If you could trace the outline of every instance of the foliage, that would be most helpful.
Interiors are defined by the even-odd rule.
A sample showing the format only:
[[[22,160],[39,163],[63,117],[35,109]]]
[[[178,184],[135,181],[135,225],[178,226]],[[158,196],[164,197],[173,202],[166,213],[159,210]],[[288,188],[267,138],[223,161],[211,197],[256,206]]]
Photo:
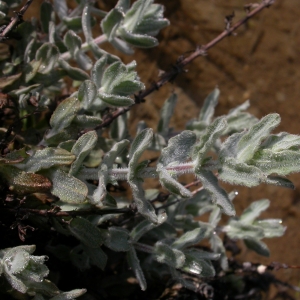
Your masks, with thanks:
[[[145,88],[135,70],[135,61],[125,65],[118,57],[104,51],[99,45],[108,41],[118,50],[130,55],[135,47],[149,48],[157,45],[156,34],[170,23],[163,16],[163,7],[150,0],[138,0],[131,5],[129,0],[120,0],[109,13],[100,10],[87,1],[77,1],[78,6],[70,12],[64,0],[54,0],[53,5],[48,2],[42,3],[40,21],[25,22],[19,25],[15,32],[23,38],[15,41],[12,52],[1,56],[2,77],[0,83],[3,95],[12,103],[12,116],[6,115],[1,130],[2,156],[0,160],[0,175],[3,181],[2,211],[17,216],[16,224],[21,240],[27,238],[26,228],[38,228],[52,237],[43,250],[51,257],[67,263],[70,270],[74,267],[84,272],[93,267],[109,278],[111,271],[117,274],[112,284],[116,288],[132,275],[125,271],[130,266],[141,289],[146,290],[148,281],[172,278],[187,288],[197,292],[194,282],[195,278],[212,278],[221,270],[228,271],[228,260],[222,238],[224,234],[231,239],[243,241],[248,248],[264,256],[269,256],[268,246],[261,239],[283,236],[285,228],[278,219],[258,220],[259,214],[271,204],[268,200],[254,201],[239,217],[235,216],[234,199],[236,192],[226,192],[219,181],[251,187],[264,183],[293,189],[293,184],[285,176],[299,170],[299,136],[286,133],[272,134],[272,130],[281,122],[278,114],[270,114],[259,120],[247,112],[248,101],[231,111],[225,116],[213,117],[220,93],[217,88],[206,98],[198,118],[187,124],[187,129],[174,136],[169,124],[176,101],[176,95],[172,95],[165,102],[157,130],[139,127],[134,138],[127,131],[128,115],[124,114],[114,120],[108,129],[97,127],[114,110],[136,104],[133,94]],[[85,293],[85,289],[75,289],[69,292],[61,292],[55,284],[44,278],[50,273],[45,264],[46,256],[32,256],[35,246],[21,246],[16,243],[1,250],[0,273],[6,284],[0,288],[15,297],[17,293],[26,294],[37,299],[73,299]],[[192,174],[203,187],[194,191],[180,181],[182,174]],[[132,198],[112,192],[110,186],[123,186],[125,181],[130,186]],[[164,191],[145,188],[144,181],[148,178],[157,178]],[[18,5],[20,1],[10,1],[0,7],[2,20],[8,19],[8,9]],[[92,28],[98,17],[102,17],[101,26],[103,34],[95,39],[92,35]],[[143,152],[154,149],[158,156],[155,163],[143,159]],[[67,79],[72,82],[72,91],[69,95],[61,94],[67,83]],[[199,221],[199,215],[210,214],[207,222]],[[210,248],[201,246],[202,241],[209,242]],[[221,220],[222,214],[230,216],[227,221]],[[93,58],[85,54],[89,49]]]

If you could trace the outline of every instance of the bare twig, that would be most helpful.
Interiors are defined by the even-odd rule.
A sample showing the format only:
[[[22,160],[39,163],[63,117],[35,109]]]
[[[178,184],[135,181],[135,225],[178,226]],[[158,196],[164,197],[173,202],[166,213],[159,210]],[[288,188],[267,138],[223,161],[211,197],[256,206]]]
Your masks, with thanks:
[[[0,30],[0,42],[2,42],[6,40],[11,38],[10,35],[13,30],[20,24],[23,22],[23,16],[33,1],[34,0],[28,0],[24,6],[23,6],[19,12],[15,12],[15,16],[11,18],[11,20],[9,24],[1,29]]]
[[[133,105],[143,102],[145,97],[157,90],[165,84],[174,80],[176,76],[184,71],[185,66],[189,64],[199,56],[205,56],[208,50],[213,47],[225,38],[231,35],[241,26],[264,9],[274,4],[275,0],[263,0],[261,4],[260,4],[251,11],[248,11],[247,15],[242,19],[237,22],[231,26],[227,26],[224,31],[211,41],[205,45],[199,47],[187,57],[179,60],[172,68],[169,72],[165,72],[158,81],[153,84],[146,90],[142,91],[137,95],[135,95],[135,103],[131,106],[124,108],[120,108],[116,110],[108,116],[104,117],[103,122],[93,129],[96,130],[104,128],[110,125],[116,118],[130,110]]]

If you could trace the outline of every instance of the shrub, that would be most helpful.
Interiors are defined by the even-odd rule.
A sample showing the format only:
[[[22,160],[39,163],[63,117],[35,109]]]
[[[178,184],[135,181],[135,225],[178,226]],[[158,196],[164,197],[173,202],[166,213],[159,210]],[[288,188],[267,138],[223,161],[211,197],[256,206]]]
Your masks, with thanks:
[[[128,133],[128,111],[156,88],[175,78],[192,59],[203,54],[216,43],[273,1],[265,1],[249,13],[243,21],[231,26],[232,17],[228,17],[225,32],[211,43],[197,49],[192,56],[181,60],[152,87],[146,90],[135,70],[135,60],[126,65],[118,57],[101,49],[99,45],[107,41],[118,50],[131,55],[135,47],[148,48],[158,45],[157,34],[170,23],[163,17],[163,7],[150,0],[138,0],[131,5],[129,0],[120,0],[112,10],[104,12],[87,1],[76,1],[77,5],[70,13],[65,1],[54,0],[52,4],[45,1],[40,8],[40,21],[22,22],[22,16],[32,1],[28,1],[8,25],[1,27],[1,41],[13,40],[1,58],[1,123],[1,217],[3,237],[0,264],[1,292],[19,299],[74,299],[88,291],[84,299],[143,297],[137,290],[138,285],[152,299],[158,298],[172,279],[205,299],[222,296],[216,283],[218,278],[237,289],[237,293],[248,291],[239,277],[231,274],[225,244],[226,240],[242,240],[248,248],[264,256],[269,256],[268,246],[261,239],[282,236],[285,230],[280,219],[258,219],[261,212],[268,208],[270,202],[266,199],[254,201],[240,216],[236,216],[233,202],[236,191],[227,192],[218,181],[251,187],[264,183],[290,188],[295,187],[285,176],[299,170],[300,137],[284,132],[273,134],[273,129],[281,123],[279,114],[270,114],[259,120],[245,110],[250,106],[248,101],[230,111],[227,115],[215,117],[214,112],[220,92],[217,88],[208,95],[197,119],[190,121],[185,130],[177,134],[169,125],[177,99],[175,93],[165,100],[156,129],[148,128],[145,123],[140,123],[133,138]],[[1,2],[1,22],[9,21],[8,12],[21,2],[12,0],[6,3]],[[53,273],[64,279],[59,280],[53,275],[46,279],[49,270],[44,263],[49,255],[53,263]],[[100,16],[103,35],[94,38],[92,28]],[[148,178],[156,178],[162,187],[154,190],[143,183]],[[158,156],[151,160],[143,160],[143,154],[149,150],[155,151]],[[72,291],[63,293],[56,287],[57,283]],[[200,221],[198,216],[209,214],[208,222]],[[192,174],[185,177],[191,181],[187,184],[183,183],[183,174]],[[32,255],[36,247],[41,256]],[[23,241],[36,245],[21,245]],[[16,239],[16,227],[20,240]],[[67,95],[64,90],[73,90]]]

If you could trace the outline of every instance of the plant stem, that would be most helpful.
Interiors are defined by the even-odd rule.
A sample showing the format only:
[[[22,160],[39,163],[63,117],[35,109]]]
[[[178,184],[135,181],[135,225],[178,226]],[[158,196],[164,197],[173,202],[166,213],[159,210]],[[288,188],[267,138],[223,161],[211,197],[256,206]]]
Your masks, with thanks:
[[[105,34],[101,34],[103,35],[99,36],[92,41],[98,45],[99,45],[107,41],[107,38]],[[89,42],[86,42],[82,44],[81,49],[83,52],[87,52],[90,48]],[[60,58],[67,60],[71,59],[71,55],[69,51],[62,54],[61,54]]]

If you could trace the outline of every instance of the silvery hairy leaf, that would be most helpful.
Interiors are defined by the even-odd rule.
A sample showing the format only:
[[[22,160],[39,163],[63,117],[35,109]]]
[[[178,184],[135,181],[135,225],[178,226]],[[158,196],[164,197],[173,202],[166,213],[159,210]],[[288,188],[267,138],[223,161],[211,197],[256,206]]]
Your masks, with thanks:
[[[195,146],[193,156],[193,160],[195,160],[195,172],[202,167],[202,164],[208,151],[211,149],[214,144],[216,140],[223,132],[226,129],[227,125],[226,118],[222,117],[218,117],[220,118],[215,119],[206,129],[204,133],[201,135],[199,143]]]
[[[209,94],[206,98],[204,102],[199,115],[198,120],[203,122],[208,125],[209,124],[210,124],[215,111],[215,108],[218,103],[219,96],[220,94],[220,90],[217,88],[215,88],[214,91]]]
[[[261,199],[263,200],[256,201],[250,204],[250,206],[244,210],[244,211],[240,217],[240,221],[245,224],[252,224],[255,219],[260,215],[262,211],[266,210],[269,206],[270,205],[270,201],[267,199]]]
[[[81,217],[76,217],[70,222],[69,229],[72,234],[85,245],[92,248],[98,248],[104,243],[108,236],[108,234],[106,230],[101,230],[94,225],[86,219]]]
[[[51,193],[56,196],[60,198],[61,201],[69,203],[79,204],[85,201],[88,194],[88,188],[83,182],[59,169],[50,169],[45,171],[46,176],[51,180],[52,184]]]
[[[50,43],[44,43],[37,51],[35,56],[35,60],[40,62],[39,71],[40,73],[45,74],[49,73],[50,72],[54,69],[59,57],[59,52],[58,48],[54,45]]]
[[[121,228],[112,226],[108,228],[108,234],[107,238],[104,243],[106,247],[110,248],[112,250],[117,252],[122,251],[122,252],[131,250],[132,244],[131,246],[130,236],[128,230]]]
[[[285,132],[281,132],[281,133],[275,135],[271,135],[262,143],[261,148],[265,149],[269,149],[273,152],[277,152],[290,149],[294,147],[296,147],[300,146],[300,136],[291,134]]]
[[[49,25],[50,21],[52,20],[53,8],[51,3],[47,2],[43,2],[40,7],[40,20],[42,29],[44,33],[48,33]]]
[[[85,289],[74,289],[74,290],[67,292],[62,292],[58,295],[50,299],[52,300],[69,300],[74,299],[81,296],[86,293],[87,290]]]
[[[223,210],[226,214],[231,216],[235,215],[235,210],[233,205],[224,189],[219,186],[218,181],[214,174],[210,171],[202,170],[200,170],[196,172],[197,177],[199,178],[203,185],[203,186],[211,195],[213,202],[219,205]]]
[[[104,270],[107,263],[107,260],[108,258],[104,251],[99,247],[95,248],[93,248],[86,246],[83,244],[82,246],[84,250],[88,256],[90,260],[91,264],[95,265],[96,266],[102,270]]]
[[[172,267],[177,268],[181,268],[184,264],[185,260],[185,256],[183,252],[164,243],[160,241],[158,241],[154,246],[154,255],[157,261],[161,263],[164,263]]]
[[[54,9],[55,11],[58,15],[61,20],[66,16],[67,16],[68,10],[68,8],[65,0],[54,0]]]
[[[264,230],[264,234],[266,238],[279,237],[283,235],[286,229],[286,227],[284,226],[282,226],[282,220],[278,219],[266,219],[262,220],[259,220],[254,222],[254,224],[259,226]]]
[[[277,114],[269,114],[263,118],[257,123],[249,129],[249,131],[245,134],[243,136],[239,141],[237,145],[237,160],[243,162],[249,161],[253,156],[255,152],[261,144],[262,140],[266,138],[274,128],[278,126],[280,122],[280,116]]]
[[[196,141],[196,135],[194,132],[185,130],[179,134],[169,140],[168,145],[167,147],[166,147],[162,150],[161,155],[159,159],[158,164],[160,164],[164,167],[174,164],[176,165],[181,163],[186,162]]]
[[[185,233],[175,241],[171,246],[177,249],[181,249],[186,248],[190,246],[195,245],[201,241],[205,236],[206,230],[205,228],[196,228],[195,230],[189,231]]]
[[[147,288],[147,283],[138,258],[135,250],[132,246],[129,251],[127,253],[127,260],[129,265],[133,271],[137,279],[142,290],[145,291]]]
[[[177,102],[177,96],[174,92],[165,102],[160,112],[160,119],[157,126],[157,132],[166,138],[168,138],[167,137],[169,130],[169,126],[170,120],[174,112],[174,109]]]
[[[269,257],[270,256],[270,252],[266,244],[260,240],[255,238],[248,238],[244,239],[244,242],[247,247],[248,248],[263,256]]]
[[[81,167],[84,160],[89,154],[95,146],[97,142],[98,137],[96,131],[89,131],[80,137],[76,142],[73,147],[71,151],[71,153],[75,155],[76,158],[72,164],[70,168],[69,173],[71,175],[75,175]]]
[[[114,38],[123,18],[124,18],[123,15],[122,11],[117,7],[117,8],[112,9],[105,17],[101,22],[101,27],[103,32],[106,36],[108,40],[108,41],[112,41]]]
[[[74,161],[75,157],[73,154],[63,149],[48,147],[41,150],[37,150],[34,154],[25,159],[22,163],[15,165],[26,172],[36,172],[42,169],[47,169],[53,166],[66,165],[70,165]]]
[[[300,167],[300,153],[296,151],[286,150],[278,152],[274,152],[268,149],[263,149],[256,152],[253,157],[249,163],[262,170],[265,174],[269,175],[274,174],[283,175],[287,175],[291,173],[298,172]]]

